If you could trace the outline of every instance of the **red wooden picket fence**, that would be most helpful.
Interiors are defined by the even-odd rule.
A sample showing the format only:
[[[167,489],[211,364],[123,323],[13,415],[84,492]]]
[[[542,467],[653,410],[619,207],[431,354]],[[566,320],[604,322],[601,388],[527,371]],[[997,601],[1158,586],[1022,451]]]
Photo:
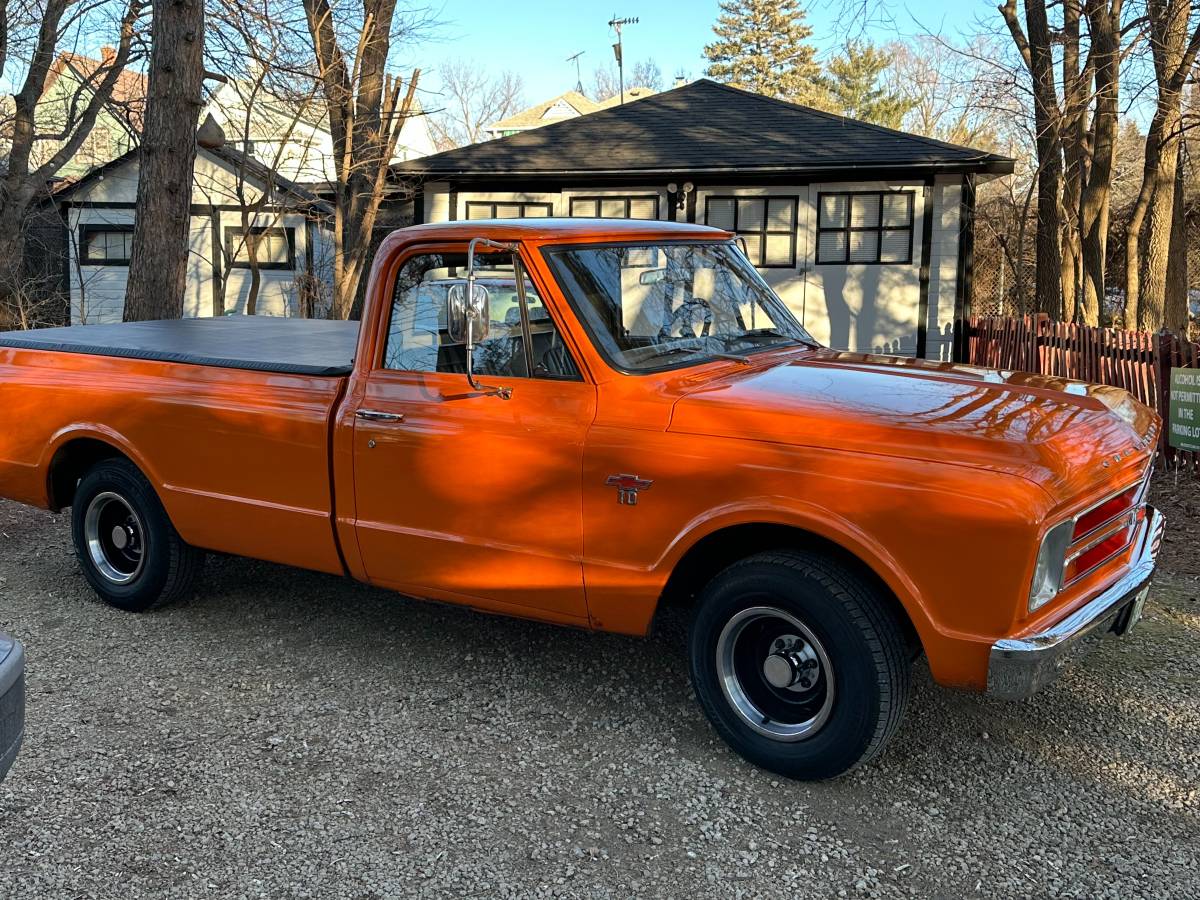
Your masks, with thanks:
[[[1200,345],[1167,332],[1149,333],[1056,322],[1043,315],[1020,318],[972,318],[969,323],[968,363],[985,367],[1024,371],[1110,385],[1125,389],[1142,402],[1157,409],[1165,420],[1168,414],[1170,368],[1190,366],[1200,368]],[[1172,464],[1200,472],[1200,453],[1177,451],[1167,445],[1167,431],[1164,427],[1159,448]]]

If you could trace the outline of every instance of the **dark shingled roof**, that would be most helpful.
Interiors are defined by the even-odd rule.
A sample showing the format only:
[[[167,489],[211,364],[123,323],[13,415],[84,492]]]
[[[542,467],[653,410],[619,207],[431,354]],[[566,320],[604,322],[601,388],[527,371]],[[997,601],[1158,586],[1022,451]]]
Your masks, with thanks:
[[[393,165],[397,176],[531,176],[701,172],[712,173],[809,173],[911,169],[1004,174],[1012,171],[1013,161],[1006,157],[869,124],[701,79],[683,86],[618,106],[505,137]]]

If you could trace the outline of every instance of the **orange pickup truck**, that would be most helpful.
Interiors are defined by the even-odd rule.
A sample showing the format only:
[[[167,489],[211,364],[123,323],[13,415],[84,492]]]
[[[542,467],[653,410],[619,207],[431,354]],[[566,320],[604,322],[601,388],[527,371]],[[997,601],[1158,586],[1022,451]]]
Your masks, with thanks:
[[[1045,684],[1086,637],[1127,631],[1139,621],[1164,523],[1145,499],[1160,419],[1122,390],[1018,373],[835,351],[819,346],[757,274],[726,231],[664,222],[531,219],[422,225],[397,231],[383,242],[374,262],[361,323],[245,318],[84,326],[0,335],[0,495],[55,511],[69,507],[81,571],[103,600],[128,611],[143,611],[193,592],[206,549],[344,575],[407,594],[587,629],[644,635],[666,602],[691,607],[690,666],[697,697],[718,732],[746,759],[787,776],[832,777],[877,754],[895,732],[906,706],[913,660],[923,652],[938,683],[1008,697],[1024,697]]]

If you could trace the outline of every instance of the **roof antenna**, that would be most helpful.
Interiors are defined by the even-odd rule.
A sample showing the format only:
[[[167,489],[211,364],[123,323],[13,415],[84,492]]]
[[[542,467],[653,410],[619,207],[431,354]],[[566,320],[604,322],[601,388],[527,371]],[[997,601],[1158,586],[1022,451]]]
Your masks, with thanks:
[[[579,52],[567,58],[568,63],[574,62],[577,76],[577,83],[575,89],[578,93],[582,94],[584,90],[582,83],[580,71],[580,57],[587,51],[579,51]]]
[[[615,30],[617,37],[617,42],[612,45],[618,68],[619,75],[620,103],[624,105],[623,61],[621,32],[624,25],[639,23],[639,18],[633,17],[617,18],[614,12],[614,17],[609,21],[608,25]]]

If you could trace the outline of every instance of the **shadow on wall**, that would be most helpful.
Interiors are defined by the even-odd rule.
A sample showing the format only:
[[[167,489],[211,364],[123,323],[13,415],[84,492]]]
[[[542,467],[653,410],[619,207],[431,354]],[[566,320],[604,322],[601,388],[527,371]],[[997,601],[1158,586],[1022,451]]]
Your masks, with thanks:
[[[829,328],[829,346],[835,349],[913,356],[917,348],[917,326],[919,307],[919,283],[917,274],[911,266],[822,267],[818,271]]]

